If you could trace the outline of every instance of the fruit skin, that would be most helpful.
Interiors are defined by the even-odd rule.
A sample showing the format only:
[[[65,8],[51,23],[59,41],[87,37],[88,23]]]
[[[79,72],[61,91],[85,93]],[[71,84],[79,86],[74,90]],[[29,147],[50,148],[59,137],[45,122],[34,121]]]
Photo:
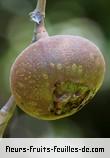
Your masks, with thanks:
[[[72,115],[81,109],[86,103],[92,99],[100,87],[104,79],[105,65],[104,59],[100,51],[93,43],[86,39],[81,37],[76,36],[64,35],[57,35],[52,37],[42,38],[36,42],[28,47],[18,56],[11,69],[10,78],[10,84],[12,93],[14,96],[17,104],[23,111],[32,116],[40,119],[49,120],[54,120],[68,116]]]

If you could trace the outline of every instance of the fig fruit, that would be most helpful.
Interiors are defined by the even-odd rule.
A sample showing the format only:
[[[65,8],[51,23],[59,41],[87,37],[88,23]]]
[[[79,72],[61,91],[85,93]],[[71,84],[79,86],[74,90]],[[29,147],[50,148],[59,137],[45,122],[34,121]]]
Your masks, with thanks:
[[[46,36],[45,38],[41,38],[37,41],[28,47],[18,56],[16,60],[12,66],[10,76],[10,83],[12,95],[14,96],[17,104],[23,111],[32,116],[40,119],[49,120],[53,120],[69,116],[75,113],[81,109],[85,104],[92,99],[102,84],[104,77],[105,68],[105,64],[103,56],[99,49],[93,43],[86,39],[82,37],[67,35],[58,35],[50,37]]]

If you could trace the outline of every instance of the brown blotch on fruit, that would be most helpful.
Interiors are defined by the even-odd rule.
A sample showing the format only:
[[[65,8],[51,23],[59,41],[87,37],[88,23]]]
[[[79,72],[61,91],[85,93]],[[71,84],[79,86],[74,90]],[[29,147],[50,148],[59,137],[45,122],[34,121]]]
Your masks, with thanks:
[[[90,92],[93,96],[93,92],[88,89],[88,87],[81,85],[77,83],[68,82],[62,83],[57,82],[55,85],[55,88],[53,94],[53,108],[51,105],[50,110],[50,111],[56,115],[59,115],[68,113],[72,111],[77,110],[83,106],[84,105],[85,105],[89,98]]]

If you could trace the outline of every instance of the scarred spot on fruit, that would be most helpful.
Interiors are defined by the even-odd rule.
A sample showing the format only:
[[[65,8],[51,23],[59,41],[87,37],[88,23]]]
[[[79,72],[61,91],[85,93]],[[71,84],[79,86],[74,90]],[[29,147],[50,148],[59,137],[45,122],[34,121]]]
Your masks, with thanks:
[[[25,82],[28,78],[26,77],[24,77]]]
[[[24,77],[24,74],[19,74],[20,77]]]
[[[28,74],[32,75],[31,74],[33,73],[29,71]]]
[[[78,65],[74,64],[72,66],[72,71],[75,73],[80,74],[78,75],[82,74],[83,70],[83,69],[82,65]]]
[[[56,82],[55,87],[53,93],[53,107],[51,104],[50,108],[50,112],[54,113],[55,115],[59,115],[66,114],[70,112],[75,110],[75,111],[80,109],[80,108],[84,106],[89,99],[89,98],[90,93],[92,93],[88,87],[88,86],[83,85],[78,83],[74,83],[72,82],[69,81],[65,82]]]
[[[82,70],[82,65],[79,65],[78,68]]]
[[[16,75],[20,74],[19,73],[18,69],[17,71],[16,69]]]
[[[71,70],[71,66],[66,66],[67,71],[68,70]]]
[[[47,80],[48,79],[48,75],[47,74],[43,74],[43,78]]]
[[[28,79],[32,78],[30,77],[32,76],[28,76]]]
[[[77,68],[77,65],[75,64],[72,65],[72,70],[75,72]]]
[[[57,69],[60,70],[62,69],[62,64],[57,64]]]
[[[90,53],[90,56],[91,60],[94,60],[95,58],[94,54],[92,53]]]
[[[26,67],[27,66],[31,68],[33,67],[30,63],[26,63]]]
[[[31,84],[35,84],[37,82],[34,80],[29,80],[30,85]]]
[[[50,63],[50,65],[53,69],[55,66],[55,64],[54,63]]]
[[[98,56],[95,58],[95,61],[98,66],[99,64],[100,66],[100,60]]]
[[[18,82],[18,86],[21,88],[25,87],[24,86],[21,82]]]
[[[78,68],[77,72],[78,70],[78,74],[82,74],[83,71],[82,66],[83,65],[79,65]]]

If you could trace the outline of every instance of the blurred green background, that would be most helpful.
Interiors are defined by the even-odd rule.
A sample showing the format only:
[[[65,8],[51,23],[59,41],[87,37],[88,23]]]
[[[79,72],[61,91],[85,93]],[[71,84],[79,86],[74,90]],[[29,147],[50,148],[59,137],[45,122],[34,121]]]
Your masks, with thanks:
[[[92,101],[79,112],[72,116],[67,118],[55,121],[43,121],[32,118],[17,108],[15,114],[6,130],[4,137],[74,137],[110,137],[110,79],[110,0],[59,0],[47,0],[46,19],[46,26],[48,31],[50,35],[63,34],[80,35],[87,38],[95,43],[101,50],[105,58],[106,64],[106,70],[105,79],[103,85],[100,90]],[[35,8],[36,4],[36,0],[0,0],[0,105],[2,106],[10,96],[9,79],[10,68],[13,62],[19,53],[26,47],[30,44],[32,38],[33,32],[33,23],[30,19],[28,15]]]

